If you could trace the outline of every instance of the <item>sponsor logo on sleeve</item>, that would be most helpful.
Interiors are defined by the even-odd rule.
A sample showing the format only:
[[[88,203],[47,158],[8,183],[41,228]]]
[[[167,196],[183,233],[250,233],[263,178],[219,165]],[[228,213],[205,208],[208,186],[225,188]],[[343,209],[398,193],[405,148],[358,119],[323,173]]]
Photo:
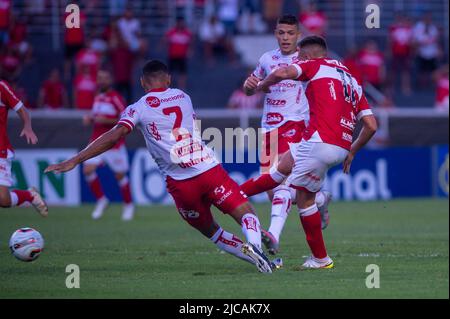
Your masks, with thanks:
[[[128,117],[133,118],[134,118],[135,114],[136,114],[136,110],[132,108],[130,108],[127,113]]]

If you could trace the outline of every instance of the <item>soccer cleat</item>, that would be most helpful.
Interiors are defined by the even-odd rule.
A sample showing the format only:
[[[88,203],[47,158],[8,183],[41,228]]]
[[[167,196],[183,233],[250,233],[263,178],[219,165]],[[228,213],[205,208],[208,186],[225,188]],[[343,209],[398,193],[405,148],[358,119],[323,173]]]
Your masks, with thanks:
[[[273,235],[269,232],[261,228],[261,237],[262,241],[268,250],[269,254],[274,255],[275,255],[278,253],[279,249],[279,243]]]
[[[28,191],[29,191],[33,197],[33,199],[31,203],[32,205],[36,210],[42,217],[47,217],[48,215],[48,207],[46,203],[43,199],[42,197],[37,190],[33,187],[31,188],[30,187]]]
[[[326,191],[322,191],[323,194],[325,198],[324,205],[323,205],[320,207],[318,207],[321,217],[321,224],[322,230],[328,227],[329,223],[329,215],[328,206],[332,199],[332,195],[330,192]]]
[[[135,209],[134,205],[130,203],[131,204],[125,204],[123,208],[122,217],[122,221],[129,221],[133,219],[134,217],[134,213]]]
[[[281,258],[277,258],[271,261],[271,266],[272,270],[278,270],[282,268],[284,264],[283,265],[283,260]]]
[[[309,256],[303,264],[301,268],[304,270],[313,269],[329,269],[334,268],[334,264],[333,260],[329,257],[324,258],[324,260],[320,260],[312,256]]]
[[[246,255],[252,259],[257,268],[259,272],[264,273],[272,273],[272,267],[271,263],[265,255],[261,249],[250,243],[246,243],[242,245],[242,252]]]
[[[109,200],[105,197],[104,197],[97,201],[94,211],[92,213],[92,217],[95,221],[96,220],[102,217],[105,209],[106,209],[109,203]]]

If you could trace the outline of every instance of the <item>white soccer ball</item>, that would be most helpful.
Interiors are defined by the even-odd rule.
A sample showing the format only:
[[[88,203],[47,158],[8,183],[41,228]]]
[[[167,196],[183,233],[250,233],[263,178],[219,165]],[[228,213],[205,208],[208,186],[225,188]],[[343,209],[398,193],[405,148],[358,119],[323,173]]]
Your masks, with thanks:
[[[29,262],[37,259],[40,255],[44,248],[44,242],[43,238],[39,232],[32,228],[20,228],[13,233],[10,239],[9,244],[10,249],[13,255],[19,260]]]

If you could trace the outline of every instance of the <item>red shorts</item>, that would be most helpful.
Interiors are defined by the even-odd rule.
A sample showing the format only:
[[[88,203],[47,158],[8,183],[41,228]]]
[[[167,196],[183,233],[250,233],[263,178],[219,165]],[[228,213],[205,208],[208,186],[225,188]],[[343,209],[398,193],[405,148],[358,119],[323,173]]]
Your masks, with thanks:
[[[198,229],[209,227],[214,221],[211,210],[211,205],[215,206],[225,214],[229,214],[239,206],[248,202],[247,196],[243,194],[238,184],[230,178],[228,174],[220,164],[213,168],[199,175],[189,179],[183,180],[175,180],[170,177],[166,178],[168,192],[172,195],[178,210],[180,214],[189,224]]]
[[[277,129],[271,131],[265,134],[263,141],[262,149],[262,153],[260,157],[261,167],[263,169],[267,169],[271,167],[277,160],[278,156],[288,151],[290,143],[300,143],[302,139],[303,133],[305,129],[305,121],[288,121]]]

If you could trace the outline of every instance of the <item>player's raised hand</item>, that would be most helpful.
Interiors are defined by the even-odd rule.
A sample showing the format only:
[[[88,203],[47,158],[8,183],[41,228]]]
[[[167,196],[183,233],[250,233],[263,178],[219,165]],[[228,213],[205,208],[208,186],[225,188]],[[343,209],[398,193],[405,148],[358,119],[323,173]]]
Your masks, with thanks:
[[[25,126],[21,132],[20,137],[25,137],[27,141],[28,144],[32,144],[35,145],[38,141],[38,139],[36,135],[31,128],[26,127]]]
[[[354,154],[351,152],[349,152],[343,163],[343,171],[345,174],[349,174],[352,162],[354,158]]]
[[[265,93],[269,93],[271,92],[270,87],[270,86],[266,81],[262,81],[258,83],[257,87],[257,91],[260,91]]]
[[[251,90],[255,90],[257,88],[259,81],[260,80],[256,77],[252,75],[248,77],[244,83],[244,89],[251,91]]]
[[[54,164],[49,166],[45,169],[44,173],[48,173],[52,172],[59,173],[63,173],[71,170],[77,166],[77,164],[73,159],[69,159],[58,164]]]
[[[255,94],[259,81],[260,80],[256,77],[252,75],[248,77],[244,83],[243,87],[244,91],[247,96],[251,96]]]

